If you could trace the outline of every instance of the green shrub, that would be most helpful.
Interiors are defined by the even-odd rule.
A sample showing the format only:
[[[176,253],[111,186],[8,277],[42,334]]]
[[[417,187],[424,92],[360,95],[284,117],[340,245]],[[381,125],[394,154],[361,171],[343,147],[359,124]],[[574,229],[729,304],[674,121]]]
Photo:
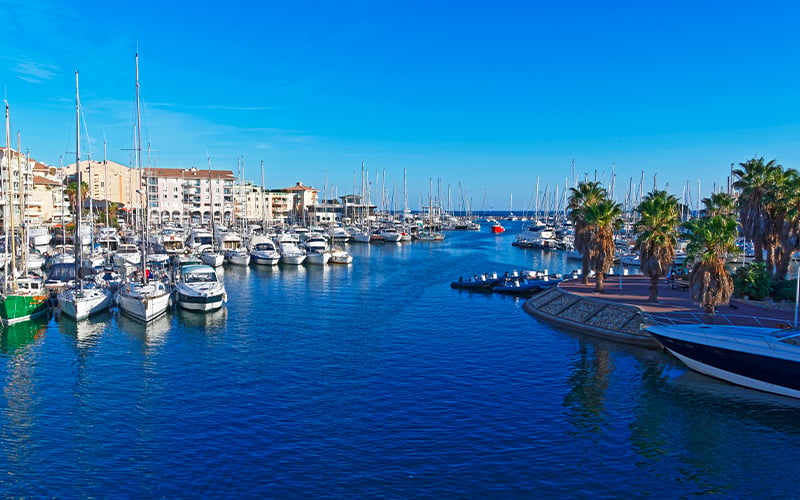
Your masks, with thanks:
[[[781,300],[794,302],[796,300],[795,296],[796,288],[796,280],[778,280],[773,285],[772,296],[774,300],[779,301]]]
[[[734,295],[738,297],[747,296],[753,300],[761,300],[770,296],[772,289],[772,281],[770,276],[766,270],[766,265],[762,262],[751,262],[737,269],[733,277],[734,285]]]

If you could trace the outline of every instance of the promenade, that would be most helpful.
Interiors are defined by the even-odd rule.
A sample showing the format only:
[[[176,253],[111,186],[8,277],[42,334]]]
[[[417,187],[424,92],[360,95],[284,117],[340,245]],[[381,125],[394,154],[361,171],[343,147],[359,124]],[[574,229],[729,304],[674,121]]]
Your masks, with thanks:
[[[551,289],[536,295],[525,303],[524,309],[533,316],[565,328],[619,341],[649,347],[658,347],[657,343],[646,331],[647,326],[657,323],[700,323],[708,320],[701,307],[692,302],[688,289],[676,287],[662,279],[659,284],[658,303],[648,302],[649,278],[641,275],[631,275],[623,277],[611,276],[606,279],[603,293],[596,293],[593,277],[587,286],[579,280],[566,281]],[[716,324],[725,324],[784,328],[794,324],[794,309],[792,304],[774,304],[733,299],[730,304],[720,305],[712,321]]]

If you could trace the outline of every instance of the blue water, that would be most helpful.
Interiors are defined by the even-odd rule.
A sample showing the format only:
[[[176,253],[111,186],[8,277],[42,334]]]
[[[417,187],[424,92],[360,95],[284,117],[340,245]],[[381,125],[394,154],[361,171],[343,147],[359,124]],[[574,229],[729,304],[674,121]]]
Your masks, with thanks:
[[[8,497],[305,497],[412,498],[701,496],[748,497],[793,497],[800,489],[795,460],[800,454],[800,402],[734,387],[690,372],[661,352],[620,345],[557,329],[529,317],[514,298],[450,290],[450,280],[484,271],[541,268],[559,272],[576,267],[559,253],[512,248],[515,225],[498,237],[485,232],[448,233],[446,242],[375,246],[351,244],[355,264],[346,267],[226,268],[224,277],[230,298],[226,310],[207,315],[177,311],[147,327],[113,313],[79,324],[63,319],[15,326],[3,332],[1,347],[0,489]]]

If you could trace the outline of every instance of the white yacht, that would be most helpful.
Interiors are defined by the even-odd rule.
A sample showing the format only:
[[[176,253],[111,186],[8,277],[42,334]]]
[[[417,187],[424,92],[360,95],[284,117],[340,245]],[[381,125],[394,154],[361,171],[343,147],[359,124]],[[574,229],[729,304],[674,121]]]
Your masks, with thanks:
[[[281,256],[280,262],[284,264],[295,265],[299,265],[303,263],[306,258],[306,252],[296,244],[293,238],[282,236],[279,241]]]
[[[306,253],[305,264],[323,265],[327,264],[331,256],[328,250],[328,245],[325,236],[321,233],[309,233],[305,242],[304,246]]]
[[[141,264],[141,253],[138,247],[133,244],[120,244],[117,249],[112,258],[112,263],[120,267],[131,266],[137,266]]]
[[[277,265],[280,260],[281,256],[272,240],[265,236],[260,236],[256,235],[251,238],[250,243],[250,249],[251,261],[253,264],[264,265]]]
[[[180,268],[179,276],[174,289],[176,299],[178,306],[185,309],[205,312],[217,310],[227,301],[227,296],[223,282],[218,277],[214,268],[208,265],[185,265]]]

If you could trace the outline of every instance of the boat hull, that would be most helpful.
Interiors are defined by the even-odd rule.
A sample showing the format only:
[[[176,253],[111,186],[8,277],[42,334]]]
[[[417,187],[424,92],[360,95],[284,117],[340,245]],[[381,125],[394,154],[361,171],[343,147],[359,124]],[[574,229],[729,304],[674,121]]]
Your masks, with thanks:
[[[69,289],[59,293],[57,299],[59,308],[61,312],[76,321],[80,321],[87,318],[92,315],[107,310],[111,303],[111,295],[110,291],[101,289],[90,289],[81,291],[74,289]]]
[[[752,352],[726,346],[718,342],[694,339],[677,334],[678,327],[652,327],[647,330],[672,354],[693,370],[741,386],[800,399],[800,354],[782,351],[770,353],[769,348],[764,346],[754,347],[752,343],[741,341],[741,346],[753,347]],[[766,336],[769,329],[763,329]]]
[[[225,302],[225,292],[219,294],[206,296],[188,295],[178,291],[176,294],[177,305],[183,309],[194,311],[209,312],[217,310],[221,308]]]
[[[141,321],[148,322],[158,318],[166,313],[170,302],[170,294],[164,290],[147,296],[140,296],[136,294],[128,294],[123,291],[117,294],[117,301],[121,311],[125,314],[133,318]]]
[[[47,295],[18,295],[10,294],[3,297],[0,301],[0,321],[5,325],[22,322],[46,314],[48,310],[47,305]]]

